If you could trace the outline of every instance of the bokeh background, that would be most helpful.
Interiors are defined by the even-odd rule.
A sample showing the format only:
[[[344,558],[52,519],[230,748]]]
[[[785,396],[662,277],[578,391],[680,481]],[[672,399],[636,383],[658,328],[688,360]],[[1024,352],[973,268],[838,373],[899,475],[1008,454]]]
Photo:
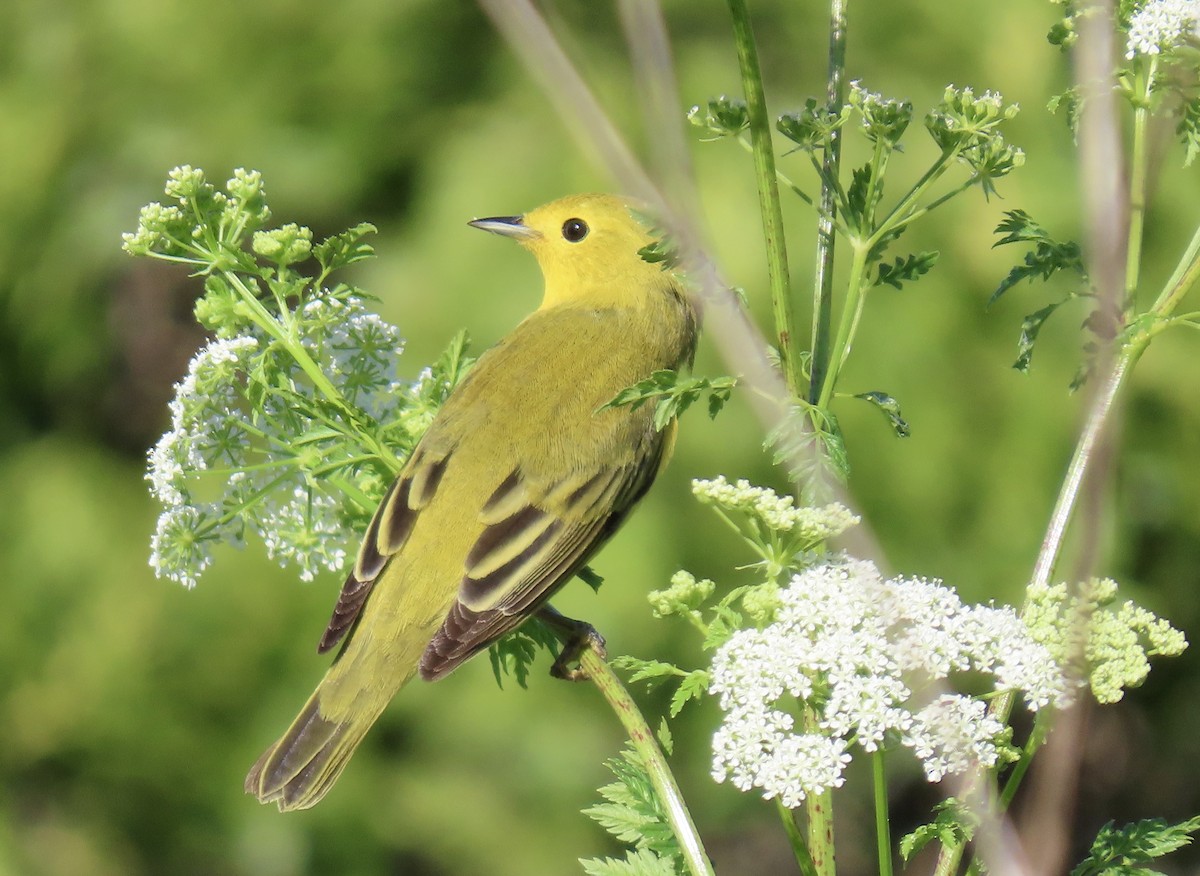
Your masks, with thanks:
[[[621,731],[589,686],[557,683],[539,670],[527,691],[497,688],[483,659],[435,686],[413,684],[385,714],[330,797],[313,811],[282,815],[242,795],[244,770],[290,719],[327,664],[314,650],[341,581],[330,575],[306,586],[267,561],[260,547],[224,552],[192,593],[153,578],[146,556],[156,512],[143,483],[145,452],[167,424],[166,399],[203,337],[189,319],[197,284],[178,271],[125,257],[119,242],[174,165],[192,163],[222,181],[236,165],[262,170],[276,217],[329,233],[365,219],[379,225],[378,257],[356,274],[409,339],[403,370],[414,377],[462,325],[486,348],[537,302],[537,273],[526,253],[464,225],[472,216],[516,213],[568,192],[611,188],[474,5],[433,0],[346,0],[342,3],[145,0],[8,0],[0,43],[0,874],[565,874],[579,871],[575,859],[616,850],[580,809],[594,802]],[[1079,360],[1081,310],[1067,309],[1047,326],[1027,377],[1011,369],[1021,317],[1048,301],[1046,288],[1022,286],[988,311],[984,302],[1019,253],[990,250],[1001,211],[1021,206],[1062,238],[1081,235],[1075,151],[1065,125],[1042,108],[1069,80],[1068,61],[1042,39],[1057,9],[1042,0],[960,4],[917,1],[852,5],[849,71],[869,87],[929,108],[949,82],[999,90],[1025,108],[1008,132],[1030,157],[990,203],[972,191],[914,230],[908,246],[940,249],[940,264],[918,286],[874,292],[844,386],[892,393],[901,403],[913,436],[899,441],[867,404],[840,405],[853,468],[850,491],[893,570],[945,578],[972,600],[1018,601],[1071,446],[1083,398],[1066,390]],[[1103,570],[1194,638],[1200,637],[1200,400],[1197,338],[1177,332],[1155,340],[1123,402],[1123,434],[1103,508]],[[615,653],[700,660],[689,631],[651,619],[643,595],[681,567],[730,583],[748,558],[716,519],[690,501],[688,479],[722,473],[786,487],[765,457],[747,405],[738,398],[717,422],[689,414],[670,472],[595,565],[608,581],[599,596],[573,584],[559,608],[597,623]],[[1073,842],[1083,846],[1107,818],[1186,817],[1200,811],[1200,652],[1158,665],[1144,689],[1089,717]],[[678,774],[721,874],[793,872],[771,807],[708,779],[708,738],[719,716],[707,705],[690,708],[676,724]],[[725,273],[765,320],[765,270],[750,158],[732,143],[700,143],[690,136],[709,242]],[[760,0],[753,4],[772,112],[793,108],[823,89],[826,13],[821,4]],[[611,4],[558,0],[543,8],[624,132],[643,144],[629,63]],[[725,4],[672,0],[665,3],[685,108],[740,86]],[[1167,137],[1148,222],[1146,274],[1150,289],[1165,279],[1197,220],[1200,186]],[[839,800],[839,852],[850,873],[870,867],[867,799],[852,789]],[[807,313],[813,218],[800,202],[786,204],[797,303]],[[938,793],[901,771],[899,829],[910,827]],[[932,155],[918,123],[897,172],[914,180]],[[713,375],[726,370],[706,344],[697,370]],[[665,709],[662,694],[641,698],[652,717]],[[803,177],[800,157],[782,164]],[[1168,867],[1197,867],[1185,854]]]

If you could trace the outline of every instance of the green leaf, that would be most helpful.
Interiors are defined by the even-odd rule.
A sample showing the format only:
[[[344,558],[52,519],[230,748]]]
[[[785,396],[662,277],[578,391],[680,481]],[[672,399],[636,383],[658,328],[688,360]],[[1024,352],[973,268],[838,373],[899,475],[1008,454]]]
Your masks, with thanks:
[[[843,438],[836,417],[830,412],[805,403],[796,403],[767,436],[763,444],[773,451],[772,457],[775,464],[784,466],[793,478],[803,483],[811,483],[826,471],[844,483],[849,477],[849,462]]]
[[[920,826],[900,840],[899,847],[900,853],[905,862],[929,843],[935,840],[944,845],[962,845],[972,839],[979,825],[979,819],[970,808],[964,805],[956,798],[950,797],[939,803],[935,807],[936,816],[933,822]]]
[[[516,630],[504,636],[489,647],[489,657],[497,684],[502,689],[505,676],[512,676],[521,688],[526,688],[531,666],[539,650],[544,649],[554,656],[559,653],[560,643],[550,628],[536,619],[531,619]]]
[[[1087,857],[1071,872],[1071,876],[1126,876],[1155,873],[1142,865],[1192,843],[1191,835],[1200,829],[1200,815],[1178,824],[1169,824],[1162,818],[1144,820],[1116,829],[1111,821],[1100,829]]]
[[[377,233],[377,229],[374,225],[364,222],[340,233],[327,238],[313,248],[313,254],[322,268],[323,272],[327,274],[354,263],[374,256],[374,248],[363,240],[367,235]]]
[[[846,210],[845,221],[849,227],[865,232],[869,230],[866,226],[866,219],[871,205],[867,203],[872,177],[872,166],[869,162],[853,170],[851,183],[846,194]]]
[[[692,699],[700,700],[708,689],[711,679],[710,674],[704,670],[695,670],[684,677],[681,681],[670,702],[669,713],[671,718],[677,717],[685,704]]]
[[[1018,343],[1019,355],[1012,367],[1024,373],[1028,371],[1033,350],[1037,338],[1045,322],[1067,299],[1063,299],[1025,316],[1022,323],[1021,334]]]
[[[924,251],[919,253],[896,258],[894,264],[890,265],[882,262],[878,267],[878,273],[873,285],[890,285],[899,290],[904,282],[910,282],[930,271],[939,258],[939,251]]]
[[[670,860],[664,859],[650,851],[645,849],[629,852],[625,859],[603,858],[579,859],[587,876],[677,876],[679,870]]]
[[[1188,99],[1184,99],[1180,110],[1181,116],[1176,130],[1185,148],[1184,167],[1190,167],[1200,153],[1200,97],[1195,97]]]
[[[664,753],[669,756],[673,754],[674,742],[673,737],[666,719],[662,718],[656,734],[657,738]]]
[[[611,660],[611,664],[617,668],[632,672],[629,678],[630,683],[659,679],[671,676],[685,676],[686,674],[683,670],[670,663],[654,660],[648,660],[627,655],[622,655]]]
[[[1087,276],[1083,264],[1079,245],[1072,241],[1058,242],[1023,210],[1013,210],[1006,213],[1006,218],[996,227],[996,234],[1005,234],[993,247],[1019,243],[1033,243],[1034,250],[1026,254],[1023,263],[1013,267],[988,300],[989,307],[1006,292],[1021,281],[1041,277],[1044,281],[1058,271],[1073,272],[1086,282]]]
[[[877,407],[887,418],[897,437],[905,438],[910,436],[911,432],[909,425],[902,417],[898,402],[891,396],[885,393],[877,391],[856,394],[854,397],[867,401]]]
[[[654,858],[662,858],[673,868],[682,855],[676,838],[640,757],[628,747],[622,751],[620,756],[608,759],[606,765],[616,777],[617,781],[601,787],[599,791],[605,802],[584,810],[585,814],[594,819],[618,839],[633,846],[640,852],[651,852]]]
[[[604,582],[604,578],[600,575],[589,565],[585,565],[576,572],[576,576],[591,588],[594,592],[598,592]]]
[[[722,409],[737,381],[734,377],[702,378],[683,378],[672,370],[659,370],[643,380],[618,392],[614,398],[599,408],[597,412],[628,405],[634,411],[651,399],[657,399],[654,416],[655,429],[661,431],[674,419],[679,416],[705,393],[709,393],[708,408],[710,416],[714,416]]]

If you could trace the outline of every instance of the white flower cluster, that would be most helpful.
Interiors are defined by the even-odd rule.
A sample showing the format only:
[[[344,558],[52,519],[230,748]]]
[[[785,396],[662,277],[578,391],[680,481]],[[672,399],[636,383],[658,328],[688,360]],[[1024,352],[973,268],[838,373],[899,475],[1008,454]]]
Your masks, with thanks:
[[[793,496],[779,496],[771,489],[752,485],[744,478],[731,485],[723,475],[711,480],[695,479],[692,483],[693,494],[699,499],[727,510],[745,513],[760,520],[772,531],[793,533],[800,541],[816,543],[835,537],[859,522],[859,518],[842,505],[835,503],[819,508],[795,507]]]
[[[340,570],[346,563],[348,533],[338,500],[323,492],[313,470],[326,468],[347,450],[337,448],[337,437],[314,416],[315,392],[292,357],[264,336],[244,335],[210,342],[193,359],[171,402],[172,426],[149,453],[147,477],[153,494],[163,505],[151,546],[151,564],[158,575],[191,587],[211,562],[211,548],[220,541],[241,546],[247,527],[262,538],[272,559],[299,567],[302,580],[311,580],[321,569]],[[397,329],[366,310],[358,299],[318,298],[304,306],[296,316],[301,343],[346,399],[376,421],[397,404],[397,393],[408,393],[396,374],[396,359],[403,345]],[[256,371],[268,372],[269,390],[251,415],[242,399]]]
[[[1189,34],[1196,37],[1200,18],[1200,0],[1149,0],[1130,17],[1125,56],[1130,59],[1138,55],[1155,55],[1182,43]]]
[[[737,633],[715,652],[710,689],[727,715],[714,737],[713,777],[719,782],[728,779],[741,790],[758,789],[792,809],[810,795],[841,784],[851,741],[875,752],[890,731],[919,757],[931,782],[978,765],[993,766],[998,756],[996,738],[1003,728],[977,699],[948,693],[922,705],[920,692],[954,672],[972,670],[994,676],[996,690],[1020,690],[1031,708],[1067,705],[1071,688],[1048,650],[1033,639],[1012,609],[964,605],[953,591],[938,582],[901,578],[884,580],[872,562],[834,560],[799,573],[777,595],[778,604],[770,625]],[[781,701],[786,695],[800,700],[814,718],[799,733]]]
[[[407,390],[407,384],[401,384],[397,371],[397,361],[405,345],[399,329],[366,309],[361,300],[353,297],[342,299],[320,297],[312,300],[303,307],[302,322],[306,329],[301,341],[318,362],[322,363],[331,379],[350,402],[378,421],[395,406],[395,394]]]

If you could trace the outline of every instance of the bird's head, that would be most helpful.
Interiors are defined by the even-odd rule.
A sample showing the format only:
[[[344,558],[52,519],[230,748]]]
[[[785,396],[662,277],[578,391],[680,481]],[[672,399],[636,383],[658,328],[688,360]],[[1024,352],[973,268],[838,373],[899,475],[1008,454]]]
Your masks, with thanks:
[[[572,302],[600,306],[641,306],[672,282],[659,265],[646,262],[638,252],[654,239],[624,199],[605,194],[586,194],[565,197],[539,207],[523,215],[475,219],[469,225],[514,239],[535,255],[544,277],[545,291],[542,309]]]

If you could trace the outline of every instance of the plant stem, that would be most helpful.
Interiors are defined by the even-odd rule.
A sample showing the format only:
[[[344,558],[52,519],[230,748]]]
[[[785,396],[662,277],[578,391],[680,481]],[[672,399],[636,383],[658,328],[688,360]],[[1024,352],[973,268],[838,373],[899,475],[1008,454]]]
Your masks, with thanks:
[[[774,801],[776,809],[792,847],[794,854],[803,876],[817,876],[817,872],[802,831],[798,827],[795,821],[794,813],[783,804],[777,796]]]
[[[847,298],[840,318],[836,340],[831,348],[827,374],[820,395],[816,404],[818,408],[827,408],[832,398],[841,369],[848,355],[858,323],[866,290],[865,274],[867,257],[869,250],[868,245],[855,241],[855,245],[847,287]]]
[[[1138,74],[1137,83],[1138,98],[1135,110],[1130,160],[1128,248],[1124,284],[1124,300],[1121,304],[1123,308],[1131,307],[1137,287],[1143,238],[1146,197],[1147,167],[1146,143],[1148,123],[1150,112],[1148,104],[1150,84],[1152,82],[1157,61],[1151,58],[1149,71]]]
[[[1152,307],[1152,311],[1160,317],[1169,317],[1181,298],[1200,277],[1200,225],[1196,231],[1171,278],[1170,278]]]
[[[623,725],[633,748],[640,758],[664,809],[681,848],[688,871],[693,876],[713,876],[713,870],[688,809],[660,746],[640,710],[621,681],[599,652],[589,645],[580,654],[580,666],[588,678],[598,689]]]
[[[798,340],[795,336],[786,248],[771,129],[766,106],[761,73],[746,0],[727,0],[732,18],[742,80],[746,98],[760,206],[767,249],[767,263],[777,344],[782,368],[790,393],[794,396],[798,395],[803,376]]]
[[[1043,709],[1038,712],[1035,722],[1020,758],[1013,768],[1005,783],[999,798],[999,811],[1004,812],[1011,802],[1032,761],[1034,755],[1046,739],[1052,723],[1047,710]]]
[[[880,876],[892,876],[892,847],[891,843],[884,750],[879,747],[872,755],[877,847]]]
[[[833,281],[835,249],[836,193],[832,182],[840,177],[842,133],[838,130],[833,132],[823,157],[822,182],[818,220],[814,284],[811,372],[808,400],[814,405],[824,395],[831,355]],[[841,108],[845,102],[845,67],[848,0],[831,0],[830,10],[829,59],[827,78],[827,102],[832,107]]]
[[[829,788],[819,794],[809,794],[805,799],[808,838],[807,843],[817,876],[835,876],[836,870],[832,802],[832,793]],[[806,732],[817,732],[818,714],[806,705],[803,710],[802,722]]]
[[[1087,414],[1087,418],[1071,459],[1051,516],[1050,523],[1035,565],[1030,587],[1040,587],[1048,584],[1061,552],[1066,531],[1076,506],[1085,473],[1096,449],[1103,428],[1107,422],[1113,403],[1131,368],[1144,348],[1144,343],[1131,343],[1121,350],[1098,391]]]
[[[815,871],[818,876],[835,876],[836,872],[832,809],[832,793],[827,790],[818,795],[809,795],[805,802],[808,824],[808,846],[810,850]]]

